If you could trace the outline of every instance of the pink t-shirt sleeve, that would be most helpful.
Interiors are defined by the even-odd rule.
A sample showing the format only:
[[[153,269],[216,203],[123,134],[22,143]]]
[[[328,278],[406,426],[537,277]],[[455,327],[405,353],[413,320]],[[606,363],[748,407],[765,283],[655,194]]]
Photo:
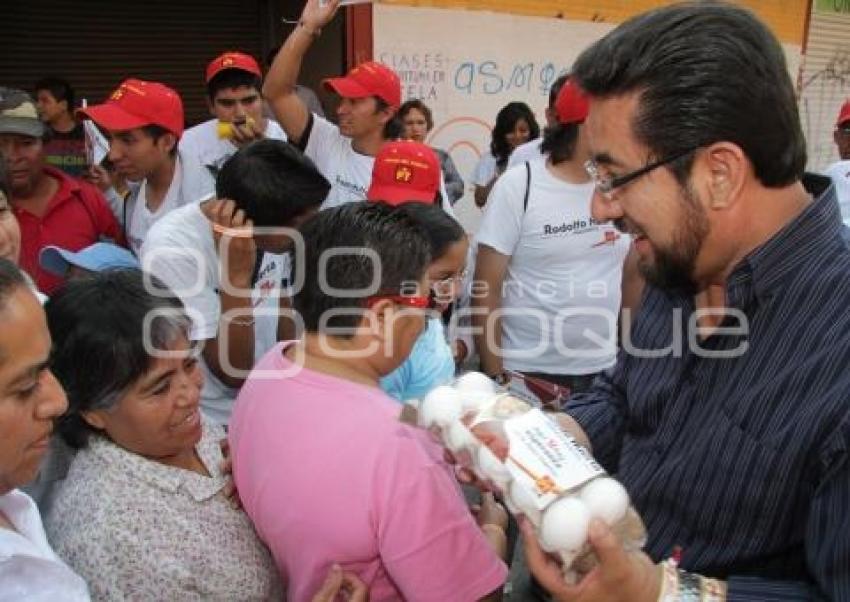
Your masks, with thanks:
[[[377,535],[381,558],[388,573],[406,600],[420,602],[455,600],[479,600],[503,585],[507,576],[507,567],[498,557],[475,522],[445,464],[420,457],[412,471],[410,461],[401,470],[396,458],[386,457],[392,480],[381,479],[388,487],[376,497],[377,513],[381,517]],[[410,454],[426,456],[420,448]],[[419,443],[410,440],[411,447],[417,447]]]

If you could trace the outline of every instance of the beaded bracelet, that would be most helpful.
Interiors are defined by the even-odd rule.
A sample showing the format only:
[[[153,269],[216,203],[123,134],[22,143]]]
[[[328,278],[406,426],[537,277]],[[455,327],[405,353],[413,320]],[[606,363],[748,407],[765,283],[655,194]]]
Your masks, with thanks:
[[[670,558],[662,562],[659,566],[661,573],[661,590],[659,595],[658,602],[726,602],[725,591],[721,581],[705,577],[679,569],[678,564],[674,559]]]
[[[235,316],[225,315],[225,319],[234,325],[242,327],[247,327],[255,325],[255,318],[252,316]]]

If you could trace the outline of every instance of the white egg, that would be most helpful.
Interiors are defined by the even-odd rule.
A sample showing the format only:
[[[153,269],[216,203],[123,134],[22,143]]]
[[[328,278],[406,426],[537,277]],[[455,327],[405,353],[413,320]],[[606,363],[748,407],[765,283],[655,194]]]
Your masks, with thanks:
[[[444,431],[444,441],[449,450],[455,453],[471,448],[475,447],[477,441],[468,428],[461,421],[454,421]]]
[[[570,496],[556,500],[542,513],[540,546],[550,552],[568,551],[577,550],[586,542],[591,515],[589,509],[578,497]]]
[[[477,467],[483,477],[488,478],[500,488],[505,489],[511,480],[511,475],[504,463],[500,461],[496,455],[485,445],[481,445],[477,454]]]
[[[455,388],[460,394],[464,412],[477,412],[493,400],[497,393],[495,383],[485,375],[479,372],[468,372],[458,378],[455,384]]]
[[[419,425],[428,428],[435,426],[446,427],[460,418],[462,410],[458,392],[450,386],[439,386],[430,391],[422,401],[419,408]]]
[[[533,493],[528,491],[517,479],[511,484],[509,494],[505,499],[510,499],[517,508],[519,512],[526,516],[535,526],[539,526],[543,515],[535,503],[535,497]]]
[[[623,486],[613,478],[607,477],[602,477],[593,480],[585,485],[581,490],[579,495],[590,511],[592,516],[600,518],[609,525],[613,525],[625,517],[629,502],[628,494]]]
[[[478,391],[492,395],[496,393],[496,386],[493,380],[480,372],[471,371],[462,375],[456,380],[455,387],[461,391]]]

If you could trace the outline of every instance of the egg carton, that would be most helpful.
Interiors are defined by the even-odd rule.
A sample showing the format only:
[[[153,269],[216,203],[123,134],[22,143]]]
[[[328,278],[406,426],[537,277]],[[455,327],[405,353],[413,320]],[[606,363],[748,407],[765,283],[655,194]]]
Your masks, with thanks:
[[[625,488],[601,468],[588,451],[567,434],[547,415],[478,372],[467,372],[449,385],[437,387],[417,404],[418,425],[434,432],[462,466],[470,470],[499,493],[508,509],[515,515],[523,515],[533,524],[541,548],[561,558],[566,581],[574,583],[597,563],[588,543],[588,527],[593,518],[602,519],[620,538],[627,549],[639,549],[645,544],[646,534],[643,524],[631,505]]]

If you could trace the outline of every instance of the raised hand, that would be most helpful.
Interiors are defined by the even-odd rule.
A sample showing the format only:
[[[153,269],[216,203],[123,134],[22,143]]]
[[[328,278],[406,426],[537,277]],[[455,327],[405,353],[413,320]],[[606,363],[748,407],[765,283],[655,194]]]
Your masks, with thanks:
[[[239,148],[252,142],[265,138],[265,133],[261,128],[259,123],[249,118],[242,122],[231,122],[231,130],[232,132],[231,141]]]
[[[213,201],[209,211],[209,215],[212,221],[213,233],[217,251],[221,261],[222,277],[226,277],[231,287],[239,289],[248,289],[251,285],[251,278],[256,260],[256,245],[253,239],[253,222],[247,218],[241,209],[237,209],[235,203],[231,200],[220,199]]]
[[[330,22],[334,17],[339,7],[339,0],[312,0],[308,0],[303,10],[300,21],[306,28],[312,32],[318,31]]]

